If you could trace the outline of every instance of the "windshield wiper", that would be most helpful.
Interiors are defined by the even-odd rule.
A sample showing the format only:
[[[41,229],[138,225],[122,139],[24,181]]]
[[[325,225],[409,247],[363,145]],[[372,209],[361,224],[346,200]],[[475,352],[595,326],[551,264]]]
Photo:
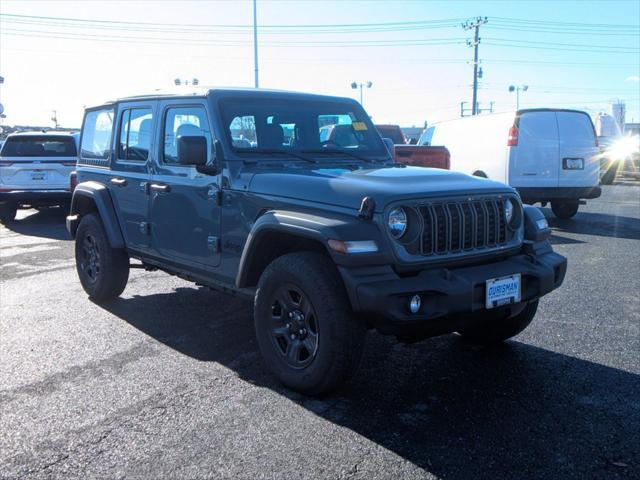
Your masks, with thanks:
[[[341,149],[316,149],[312,150],[302,150],[301,153],[320,154],[343,154],[362,161],[369,163],[380,163],[379,161],[359,155],[347,150]],[[384,162],[384,160],[381,161]]]
[[[240,150],[236,150],[237,153],[244,154],[263,154],[273,156],[282,155],[294,157],[305,161],[311,163],[319,163],[313,159],[292,151],[289,151],[280,149],[258,148],[251,148],[253,149]]]

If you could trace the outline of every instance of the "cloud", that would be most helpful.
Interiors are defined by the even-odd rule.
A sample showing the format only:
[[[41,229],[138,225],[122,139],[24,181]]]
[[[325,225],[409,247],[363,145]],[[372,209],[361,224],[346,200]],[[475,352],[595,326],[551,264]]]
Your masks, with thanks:
[[[630,76],[626,78],[625,81],[638,82],[640,82],[640,76]]]

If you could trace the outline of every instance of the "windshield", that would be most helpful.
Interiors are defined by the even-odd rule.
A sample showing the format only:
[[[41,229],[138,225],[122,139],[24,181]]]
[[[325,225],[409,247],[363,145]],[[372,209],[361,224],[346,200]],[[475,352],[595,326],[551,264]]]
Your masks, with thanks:
[[[329,158],[322,153],[345,152],[351,158],[386,158],[387,151],[378,134],[362,108],[349,102],[335,102],[295,99],[272,99],[243,97],[222,99],[220,105],[225,128],[235,152],[242,154],[255,154],[281,152],[312,155],[321,160]]]
[[[73,137],[58,137],[50,136],[16,136],[8,138],[2,148],[1,155],[7,157],[75,157],[77,153],[75,143]]]

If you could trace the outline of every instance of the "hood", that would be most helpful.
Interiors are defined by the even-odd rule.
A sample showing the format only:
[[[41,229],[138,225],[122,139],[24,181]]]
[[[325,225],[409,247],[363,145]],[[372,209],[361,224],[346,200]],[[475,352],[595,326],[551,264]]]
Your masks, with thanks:
[[[457,195],[508,192],[514,191],[505,184],[460,173],[444,170],[409,166],[404,168],[388,167],[355,170],[341,167],[326,168],[255,171],[249,185],[249,190],[254,193],[310,201],[354,209],[359,209],[364,197],[372,197],[376,203],[376,211],[382,211],[387,204],[396,200],[430,198]]]

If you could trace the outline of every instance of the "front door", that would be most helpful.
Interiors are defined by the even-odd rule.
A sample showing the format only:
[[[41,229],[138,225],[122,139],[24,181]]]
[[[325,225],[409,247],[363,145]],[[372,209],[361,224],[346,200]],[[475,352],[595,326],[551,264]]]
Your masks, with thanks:
[[[115,210],[118,214],[122,230],[126,238],[126,243],[129,248],[146,252],[150,246],[150,233],[148,221],[149,205],[149,187],[151,171],[151,164],[157,153],[157,148],[152,140],[157,121],[157,101],[147,101],[128,104],[121,104],[118,114],[115,148],[115,160],[112,164],[111,175],[108,184],[113,200],[116,204]]]
[[[197,172],[194,166],[179,166],[177,156],[177,139],[181,136],[203,136],[207,139],[209,161],[213,150],[212,135],[205,102],[183,103],[176,101],[162,102],[160,142],[159,143],[160,152],[150,187],[150,218],[152,233],[152,247],[155,254],[170,261],[197,269],[204,269],[217,266],[220,260],[220,208],[217,203],[220,177],[205,175]]]

